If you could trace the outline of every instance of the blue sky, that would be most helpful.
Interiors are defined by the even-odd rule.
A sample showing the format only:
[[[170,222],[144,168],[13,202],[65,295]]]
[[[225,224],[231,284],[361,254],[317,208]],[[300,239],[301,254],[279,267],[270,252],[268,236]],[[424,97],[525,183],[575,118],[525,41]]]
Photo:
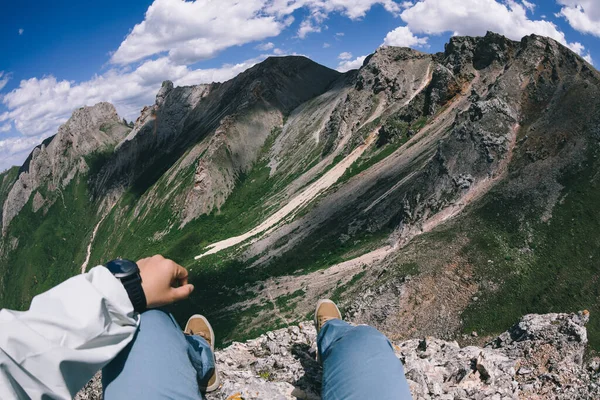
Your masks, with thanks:
[[[134,120],[144,105],[151,104],[161,82],[170,78],[177,86],[227,80],[270,55],[302,54],[332,68],[343,70],[359,67],[364,58],[382,44],[412,47],[425,52],[438,52],[452,35],[482,35],[491,30],[518,40],[526,34],[535,33],[552,37],[587,59],[600,61],[600,2],[596,0],[436,0],[405,1],[385,0],[203,0],[188,1],[178,0],[85,2],[66,0],[54,2],[25,0],[4,5],[0,23],[0,51],[3,56],[0,60],[0,170],[21,163],[32,148],[44,138],[54,133],[76,108],[106,100],[115,104],[120,115]]]

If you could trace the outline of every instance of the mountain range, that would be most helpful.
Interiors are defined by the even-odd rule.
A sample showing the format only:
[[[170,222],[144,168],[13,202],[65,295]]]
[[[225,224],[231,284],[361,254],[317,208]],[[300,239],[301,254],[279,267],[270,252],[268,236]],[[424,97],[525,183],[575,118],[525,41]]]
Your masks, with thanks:
[[[35,148],[24,164],[1,174],[2,234],[0,245],[0,307],[27,309],[32,297],[65,279],[118,256],[134,259],[158,253],[185,265],[196,288],[190,300],[173,306],[172,311],[181,322],[195,312],[209,317],[222,344],[302,321],[311,314],[317,298],[329,297],[339,302],[352,321],[372,324],[395,340],[431,335],[480,344],[511,327],[523,314],[590,310],[589,337],[591,349],[600,350],[599,296],[600,222],[596,199],[600,198],[600,73],[579,56],[552,39],[531,35],[517,42],[491,32],[483,37],[453,37],[442,53],[428,54],[406,48],[382,47],[366,58],[362,67],[342,74],[300,56],[271,57],[225,83],[179,87],[164,81],[153,105],[144,108],[132,127],[119,117],[114,106],[105,102],[76,110],[58,132]]]

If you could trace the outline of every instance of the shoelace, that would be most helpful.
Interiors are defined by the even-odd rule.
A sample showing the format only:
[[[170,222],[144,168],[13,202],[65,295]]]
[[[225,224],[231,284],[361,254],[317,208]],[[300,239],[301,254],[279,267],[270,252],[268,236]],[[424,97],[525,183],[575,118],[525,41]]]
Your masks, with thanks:
[[[322,327],[326,322],[330,320],[337,319],[336,317],[324,315],[320,315],[319,317],[318,315],[318,322],[320,327]]]

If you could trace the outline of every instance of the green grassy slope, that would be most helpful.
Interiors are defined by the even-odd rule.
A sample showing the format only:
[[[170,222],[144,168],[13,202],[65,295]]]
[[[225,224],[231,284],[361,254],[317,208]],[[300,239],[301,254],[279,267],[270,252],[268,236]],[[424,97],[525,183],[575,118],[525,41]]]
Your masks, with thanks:
[[[591,347],[600,351],[600,215],[597,209],[600,187],[597,177],[600,166],[597,149],[579,169],[566,172],[560,182],[566,187],[564,199],[556,205],[548,222],[540,221],[539,210],[520,212],[530,200],[526,198],[513,198],[502,191],[502,185],[487,195],[481,206],[472,211],[473,219],[460,230],[467,233],[471,243],[461,251],[476,268],[476,272],[482,280],[498,283],[498,291],[485,291],[482,299],[465,310],[465,332],[476,330],[485,334],[499,333],[514,323],[516,318],[527,313],[572,312],[588,309],[592,313],[588,327]]]
[[[31,298],[78,273],[85,257],[87,244],[96,220],[96,206],[89,201],[89,195],[85,179],[79,175],[62,192],[62,196],[56,196],[54,203],[44,215],[43,208],[34,213],[32,206],[33,195],[21,212],[10,224],[10,236],[3,238],[6,246],[13,236],[18,238],[18,246],[16,250],[9,253],[8,258],[0,264],[4,284],[0,294],[0,306],[9,308],[20,309],[28,308]]]
[[[220,333],[230,332],[243,316],[251,317],[256,310],[247,310],[241,313],[219,315],[218,311],[253,294],[244,290],[248,285],[272,276],[291,274],[300,271],[304,273],[326,267],[355,256],[358,247],[364,252],[379,246],[391,232],[391,228],[383,232],[364,232],[351,241],[343,243],[332,237],[325,226],[317,236],[322,238],[317,244],[312,240],[302,243],[283,257],[261,268],[247,268],[255,260],[240,260],[233,256],[235,249],[194,261],[194,256],[202,253],[204,247],[217,241],[241,234],[257,225],[279,206],[266,206],[267,202],[299,175],[312,167],[318,159],[320,152],[314,151],[314,160],[308,159],[295,175],[271,175],[267,156],[281,130],[275,129],[263,147],[260,157],[251,170],[239,176],[235,188],[221,208],[190,222],[182,229],[178,229],[179,222],[177,207],[169,202],[163,207],[150,210],[148,216],[142,219],[136,218],[135,209],[140,199],[139,195],[131,192],[125,194],[100,226],[94,242],[90,266],[102,263],[118,255],[134,259],[154,254],[160,254],[173,259],[190,269],[191,280],[197,285],[191,300],[174,307],[174,311],[182,322],[192,313],[202,312],[215,317],[210,320]],[[193,181],[195,163],[179,173],[175,182],[168,183],[166,176],[158,180],[154,187],[159,197],[176,187],[175,192],[189,188]],[[166,232],[158,239],[152,239],[157,232]],[[140,215],[147,211],[142,207]]]

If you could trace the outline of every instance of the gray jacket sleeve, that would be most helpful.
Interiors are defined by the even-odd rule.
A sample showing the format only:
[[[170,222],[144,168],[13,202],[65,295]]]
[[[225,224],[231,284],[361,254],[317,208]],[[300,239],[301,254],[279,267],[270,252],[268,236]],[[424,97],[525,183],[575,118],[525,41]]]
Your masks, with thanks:
[[[135,313],[127,294],[121,283],[105,267],[95,267],[87,273],[73,277],[46,292],[35,297],[28,311],[21,312],[4,309],[0,310],[0,399],[43,398],[72,398],[87,382],[93,375],[110,361],[131,341],[139,323],[139,316]]]

